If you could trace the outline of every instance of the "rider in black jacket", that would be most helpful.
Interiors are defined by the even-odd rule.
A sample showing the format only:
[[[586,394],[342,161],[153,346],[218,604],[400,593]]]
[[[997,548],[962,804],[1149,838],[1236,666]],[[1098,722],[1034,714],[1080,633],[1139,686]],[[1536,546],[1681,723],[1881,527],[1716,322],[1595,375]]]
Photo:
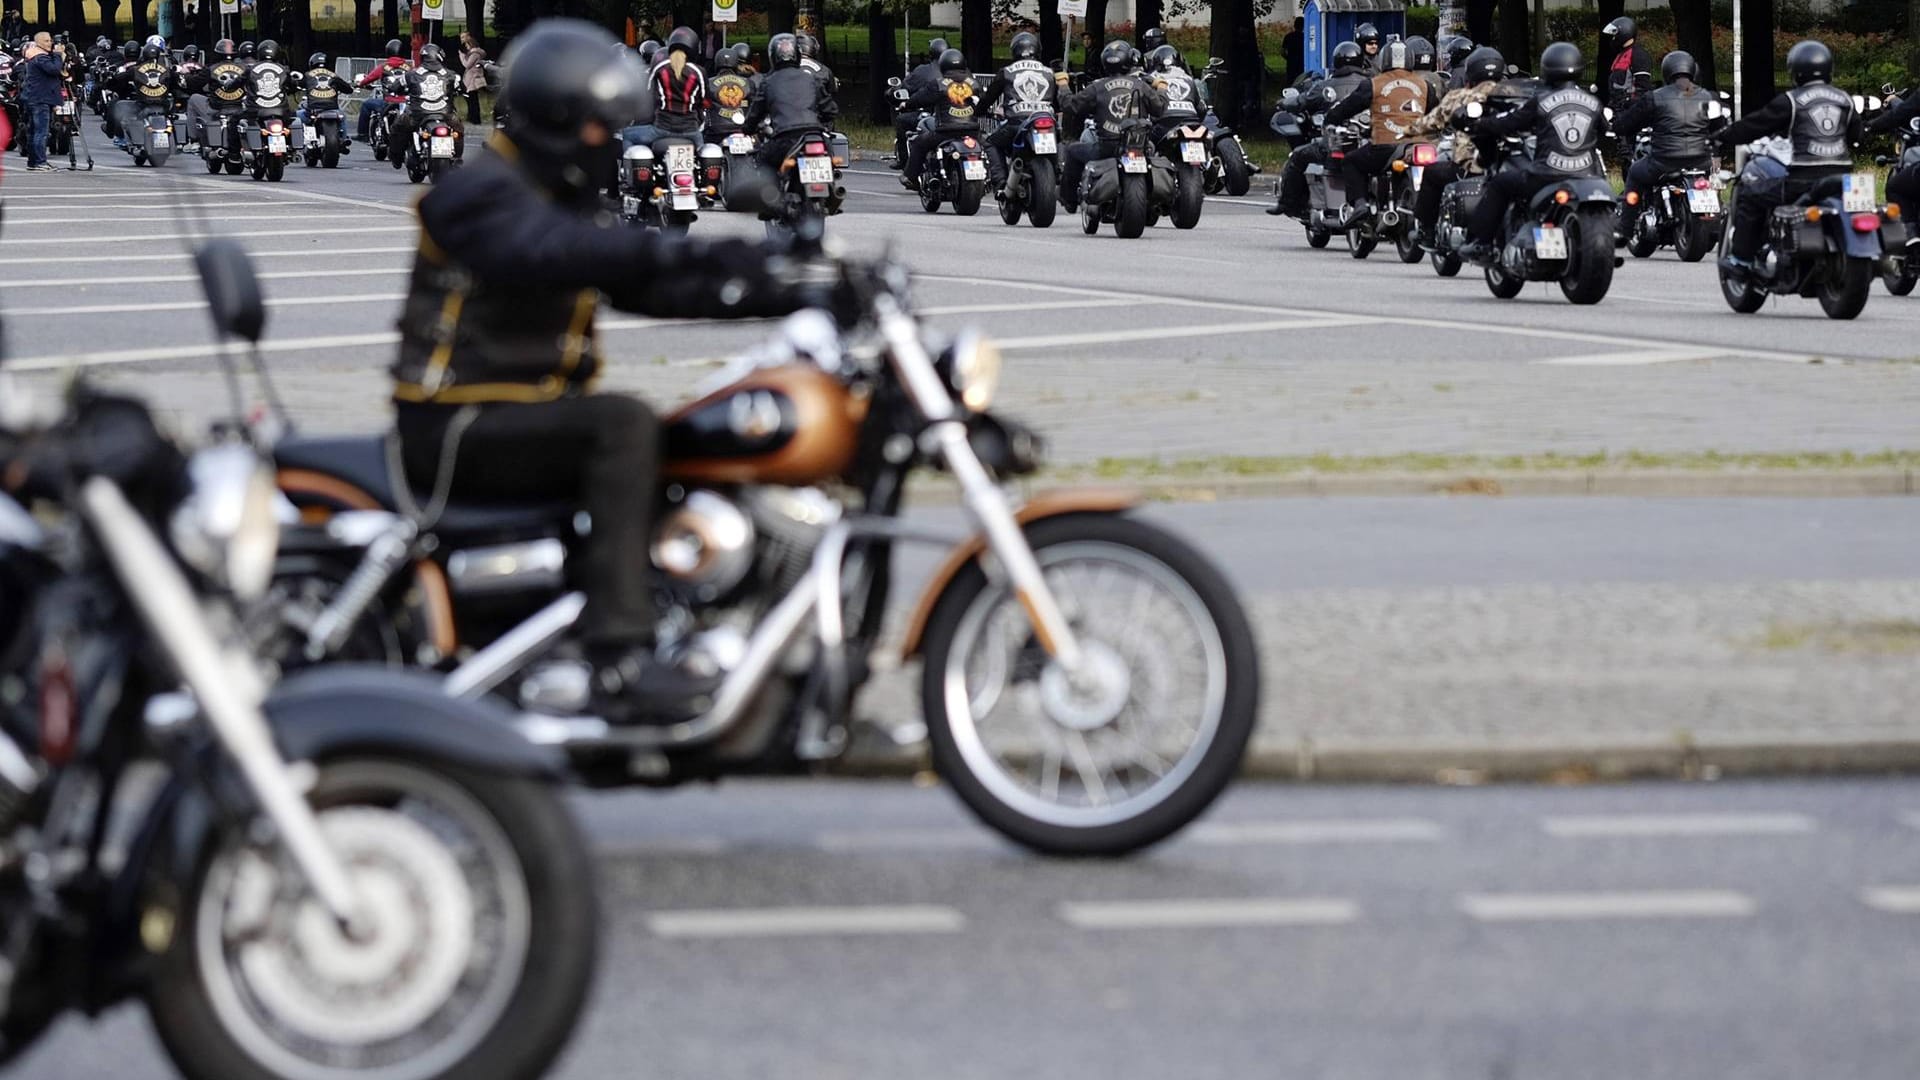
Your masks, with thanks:
[[[1305,96],[1317,95],[1319,100],[1303,104],[1302,108],[1309,113],[1331,108],[1371,81],[1371,71],[1359,45],[1353,42],[1343,42],[1333,49],[1333,72],[1325,79],[1311,87]],[[1282,172],[1277,205],[1266,212],[1271,215],[1304,218],[1309,210],[1309,194],[1305,169],[1311,164],[1325,165],[1330,155],[1324,131],[1320,138],[1296,148],[1289,156]]]
[[[920,171],[927,155],[942,142],[956,135],[978,134],[980,130],[977,105],[979,92],[960,50],[948,49],[939,57],[939,82],[910,96],[904,107],[910,112],[924,112],[932,115],[934,124],[929,128],[918,132],[909,140],[907,165],[904,177],[907,186],[918,189]]]
[[[1057,96],[1057,75],[1051,67],[1038,59],[1039,41],[1037,35],[1024,31],[1014,35],[1010,45],[1013,60],[1000,71],[980,97],[979,110],[984,112],[998,105],[1005,120],[986,139],[992,173],[991,182],[997,188],[1006,181],[1006,151],[1025,120],[1035,115],[1055,111]]]
[[[1791,165],[1784,164],[1769,156],[1753,155],[1743,170],[1732,216],[1732,231],[1721,266],[1732,274],[1749,274],[1773,209],[1790,199],[1797,199],[1823,180],[1851,172],[1853,147],[1863,134],[1849,94],[1831,85],[1833,54],[1822,42],[1800,41],[1788,52],[1787,69],[1795,87],[1776,97],[1763,109],[1751,112],[1716,135],[1719,142],[1732,146],[1770,137],[1785,137],[1791,142]]]
[[[938,85],[940,78],[939,59],[949,49],[946,41],[940,37],[929,42],[926,61],[912,70],[904,80],[903,87],[908,97]],[[890,168],[902,170],[907,159],[907,140],[914,133],[919,118],[911,111],[902,111],[895,116],[896,153]]]
[[[1652,91],[1652,56],[1637,41],[1637,28],[1633,18],[1622,16],[1610,22],[1602,31],[1602,35],[1612,40],[1616,51],[1606,82],[1607,103],[1617,114],[1623,112],[1643,96]]]
[[[415,130],[423,119],[430,116],[440,117],[455,133],[463,133],[464,128],[453,100],[460,91],[459,76],[447,67],[444,52],[439,45],[429,44],[421,49],[419,65],[408,72],[408,103],[393,123],[392,136],[395,146],[404,148],[410,145]],[[457,139],[455,144],[457,156],[464,157],[464,139]]]
[[[423,232],[400,322],[401,342],[392,377],[402,455],[409,481],[420,491],[447,490],[458,499],[523,501],[577,498],[593,518],[581,574],[588,601],[584,627],[599,693],[634,719],[664,723],[701,712],[714,685],[656,660],[647,555],[662,433],[653,413],[636,398],[591,392],[603,364],[593,320],[602,298],[621,310],[664,316],[749,317],[785,314],[803,305],[803,293],[768,274],[769,256],[756,244],[740,240],[697,241],[621,226],[599,213],[598,181],[619,161],[619,129],[637,109],[644,74],[606,31],[584,21],[553,19],[534,24],[505,54],[506,127],[473,163],[448,175],[417,203]]]
[[[203,154],[215,148],[209,144],[219,136],[216,116],[237,116],[245,110],[247,95],[247,68],[237,57],[235,42],[224,38],[215,43],[211,61],[190,76],[187,84],[189,129],[193,141],[200,146]]]
[[[1062,111],[1075,117],[1094,120],[1097,142],[1074,141],[1066,149],[1059,190],[1061,205],[1071,213],[1078,210],[1082,176],[1089,161],[1119,157],[1125,122],[1138,119],[1157,119],[1165,113],[1166,97],[1138,76],[1129,73],[1133,67],[1135,50],[1124,40],[1109,42],[1100,55],[1104,74],[1062,103]]]
[[[1483,150],[1506,136],[1531,132],[1535,141],[1532,159],[1503,168],[1488,179],[1470,224],[1472,242],[1460,251],[1463,256],[1477,261],[1490,257],[1505,238],[1500,235],[1509,205],[1530,199],[1538,191],[1568,178],[1605,175],[1598,147],[1605,124],[1601,102],[1576,82],[1587,65],[1578,47],[1564,41],[1548,45],[1540,60],[1541,87],[1532,99],[1508,114],[1483,120],[1474,126],[1471,137]]]
[[[1886,191],[1889,200],[1898,206],[1906,230],[1908,258],[1914,258],[1914,252],[1920,251],[1920,164],[1897,167],[1887,180]],[[1920,91],[1910,90],[1899,98],[1884,112],[1866,125],[1866,131],[1876,134],[1905,130],[1915,118],[1920,118]]]
[[[1713,158],[1713,122],[1707,117],[1707,105],[1716,100],[1714,93],[1697,85],[1697,63],[1689,52],[1675,51],[1663,58],[1661,65],[1663,87],[1639,98],[1626,112],[1615,116],[1615,129],[1623,145],[1629,145],[1638,131],[1651,127],[1653,132],[1649,156],[1633,163],[1626,173],[1619,228],[1621,243],[1630,238],[1650,191],[1662,177],[1679,170],[1711,168]]]
[[[310,55],[308,69],[303,76],[304,92],[299,114],[303,122],[309,123],[312,116],[323,112],[344,110],[342,95],[352,96],[353,85],[339,75],[327,62],[327,55],[323,52],[316,52]],[[339,134],[342,154],[350,152],[350,136],[344,123]]]
[[[837,105],[824,84],[803,66],[796,35],[776,34],[768,43],[767,56],[772,70],[762,77],[747,112],[747,128],[757,131],[764,120],[773,133],[756,149],[756,157],[767,169],[777,169],[801,135],[821,132],[837,114]]]

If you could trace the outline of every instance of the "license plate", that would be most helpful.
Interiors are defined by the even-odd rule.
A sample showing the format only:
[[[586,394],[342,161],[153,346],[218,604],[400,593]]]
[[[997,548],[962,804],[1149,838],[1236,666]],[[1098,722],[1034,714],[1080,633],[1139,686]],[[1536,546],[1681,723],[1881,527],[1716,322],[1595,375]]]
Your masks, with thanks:
[[[1205,164],[1208,158],[1204,144],[1197,141],[1186,141],[1181,144],[1182,158],[1183,162],[1189,164]]]
[[[1129,155],[1121,158],[1121,167],[1123,172],[1132,173],[1144,173],[1148,171],[1148,166],[1145,158],[1137,155]]]
[[[1702,214],[1717,214],[1722,210],[1718,191],[1712,188],[1700,189],[1696,188],[1688,190],[1688,205],[1691,212]]]
[[[966,180],[984,180],[987,175],[987,169],[984,160],[975,158],[963,159],[962,166],[962,177]]]
[[[695,164],[695,150],[691,144],[676,144],[668,147],[666,154],[667,165],[670,172],[692,172]]]
[[[1057,153],[1057,135],[1052,132],[1035,132],[1032,136],[1032,149],[1035,154],[1044,155],[1051,155]]]
[[[754,148],[753,140],[749,135],[742,133],[736,133],[726,137],[725,148],[729,153],[738,155],[751,153]]]
[[[430,138],[430,152],[433,157],[440,158],[450,158],[454,156],[454,145],[455,141],[452,136],[435,136]]]
[[[57,107],[57,115],[70,116],[75,115],[76,107],[72,102],[62,102]]]
[[[1555,226],[1542,226],[1534,229],[1535,251],[1536,257],[1544,261],[1563,260],[1568,257],[1568,250],[1564,231]]]
[[[622,203],[623,215],[629,218],[638,217],[641,211],[641,200],[637,197],[629,195],[623,197]]]
[[[1875,176],[1870,173],[1855,173],[1844,178],[1843,210],[1849,213],[1863,213],[1878,211]]]
[[[154,132],[149,134],[149,141],[151,146],[155,148],[163,148],[170,145],[170,136],[164,132]]]
[[[283,135],[269,135],[267,138],[267,147],[270,152],[279,153],[285,153],[287,149],[287,138]]]
[[[696,210],[698,206],[697,195],[691,191],[676,191],[671,198],[671,206],[675,211],[688,210]]]
[[[833,170],[831,158],[826,156],[807,156],[799,159],[799,171],[800,181],[804,184],[830,184],[833,179]]]

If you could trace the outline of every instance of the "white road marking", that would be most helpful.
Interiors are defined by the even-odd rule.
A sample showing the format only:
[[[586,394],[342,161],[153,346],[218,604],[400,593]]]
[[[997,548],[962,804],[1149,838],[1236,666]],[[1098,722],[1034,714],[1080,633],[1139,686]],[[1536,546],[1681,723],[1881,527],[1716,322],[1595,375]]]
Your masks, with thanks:
[[[1729,349],[1676,348],[1656,349],[1600,353],[1548,358],[1529,362],[1535,365],[1548,366],[1635,366],[1693,361],[1728,355]]]
[[[99,238],[76,237],[21,239],[0,239],[0,247],[61,244],[66,245],[126,244],[126,238],[116,236]],[[312,239],[316,236],[314,228],[287,230],[255,230],[217,233],[217,235],[230,238],[247,238],[297,236]],[[416,232],[419,226],[410,224],[383,226],[358,226],[352,229],[355,234]],[[138,238],[141,243],[202,239],[200,234],[169,234],[143,234]],[[315,248],[315,254],[326,254],[326,248]]]
[[[1717,890],[1675,890],[1634,892],[1468,894],[1460,897],[1460,909],[1472,918],[1485,922],[1660,918],[1720,918],[1752,916],[1758,907],[1750,898],[1736,892]]]
[[[1805,815],[1794,813],[1694,813],[1660,814],[1641,814],[1552,816],[1543,818],[1541,824],[1547,835],[1562,838],[1615,838],[1765,835],[1806,835],[1816,831],[1815,821]]]
[[[918,314],[925,317],[1018,312],[1023,311],[1078,310],[1087,308],[1136,307],[1140,306],[1136,301],[1119,299],[1102,301],[1073,300],[1069,301],[1032,301],[1011,303],[951,305],[916,309]]]
[[[59,370],[77,367],[94,367],[203,358],[213,355],[214,347],[210,342],[192,345],[153,347],[80,354],[61,354],[23,359],[9,363],[9,368],[21,372]],[[271,340],[263,341],[259,347],[263,353],[290,352],[311,349],[340,349],[395,345],[399,340],[399,332],[389,332]]]
[[[1895,914],[1920,914],[1920,886],[1882,886],[1866,888],[1861,893],[1861,900],[1868,906],[1880,911]]]
[[[1319,926],[1355,923],[1360,913],[1358,905],[1348,900],[1315,898],[1291,899],[1214,899],[1077,902],[1062,903],[1056,909],[1061,919],[1073,927],[1090,930],[1211,928],[1273,926]]]
[[[905,191],[873,191],[865,189],[858,189],[849,187],[847,190],[849,194],[857,194],[867,196],[872,196],[892,198],[917,198],[916,193]]]
[[[126,314],[205,309],[206,303],[201,300],[116,305],[82,305],[63,307],[9,309],[8,314],[16,316],[50,316]],[[378,293],[270,298],[265,301],[268,307],[324,306],[335,304],[373,303],[397,303],[405,298],[405,293]]]
[[[1207,845],[1296,845],[1362,843],[1424,842],[1439,841],[1446,832],[1437,822],[1419,819],[1336,820],[1335,819],[1264,822],[1205,822],[1190,826],[1180,839]]]
[[[965,929],[966,918],[954,908],[936,905],[897,905],[889,906],[685,910],[652,912],[647,917],[648,928],[659,937],[680,939],[844,935],[953,933]]]
[[[976,828],[954,829],[933,828],[915,829],[901,829],[826,831],[815,837],[815,845],[822,850],[836,853],[932,850],[941,851],[991,849],[1001,846],[998,840]]]
[[[1300,318],[1237,323],[1125,329],[1121,330],[995,339],[1002,351],[1052,348],[1236,335],[1357,325],[1372,320],[1333,318]]]
[[[191,261],[193,253],[184,251],[177,253],[133,255],[8,257],[7,265],[148,262]],[[329,258],[348,255],[411,253],[418,249],[414,246],[385,246],[356,248],[308,248],[296,250],[255,250],[249,246],[248,253],[253,259],[325,256]]]
[[[100,224],[99,218],[46,218],[42,219],[10,219],[7,224],[9,228],[16,226],[35,226],[83,224]],[[174,214],[159,216],[114,216],[113,225],[162,222],[169,223],[183,223],[183,215]],[[218,220],[219,225],[237,221],[286,221],[286,214],[244,214],[240,215],[222,215]],[[334,223],[347,218],[376,218],[380,216],[372,213],[337,213],[329,216],[327,220],[329,227]],[[95,207],[71,209],[101,209]]]
[[[43,288],[130,284],[156,284],[194,282],[201,280],[196,273],[169,275],[115,276],[40,280],[21,282],[8,282],[5,287],[10,292],[28,288]],[[265,272],[256,275],[263,280],[325,278],[383,275],[398,275],[410,273],[410,267],[392,267],[388,268],[363,268],[328,270]]]
[[[398,206],[369,199],[325,194],[286,187],[277,186],[272,189],[275,196],[303,201],[331,203],[369,208],[392,214],[413,215],[413,202],[425,194],[425,190],[415,188],[416,195],[404,206]],[[207,190],[235,193],[245,190],[237,183],[218,181],[207,178],[176,177],[176,181]],[[352,168],[354,172],[378,172],[382,170]]]

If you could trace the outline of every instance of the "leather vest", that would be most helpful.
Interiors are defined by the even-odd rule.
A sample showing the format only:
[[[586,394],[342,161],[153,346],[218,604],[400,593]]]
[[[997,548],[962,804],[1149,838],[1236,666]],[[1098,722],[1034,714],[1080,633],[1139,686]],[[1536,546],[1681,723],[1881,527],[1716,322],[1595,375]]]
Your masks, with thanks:
[[[1035,59],[1011,61],[1000,73],[999,77],[1005,85],[997,100],[1007,117],[1025,117],[1053,111],[1056,95],[1055,73],[1049,66]]]
[[[1202,111],[1199,102],[1199,95],[1194,79],[1184,72],[1175,70],[1158,73],[1153,78],[1153,83],[1165,96],[1167,101],[1163,116],[1171,119],[1198,119]]]
[[[1372,78],[1372,142],[1376,144],[1390,144],[1408,139],[1411,126],[1426,114],[1430,106],[1430,86],[1420,73],[1408,71],[1388,71]]]
[[[333,80],[336,76],[333,69],[321,67],[307,73],[305,103],[309,109],[322,110],[334,108],[337,102],[339,91]]]
[[[1793,166],[1843,166],[1851,164],[1852,156],[1849,136],[1854,114],[1851,96],[1830,84],[1817,83],[1794,88],[1786,93],[1793,107],[1793,116],[1789,130]]]
[[[730,130],[738,130],[744,121],[734,121],[733,114],[737,112],[743,116],[749,105],[752,94],[752,84],[743,76],[731,72],[715,76],[710,82],[709,88],[712,96],[712,115],[710,122],[713,126]]]
[[[254,65],[248,75],[249,90],[248,106],[256,110],[269,112],[286,108],[291,73],[286,67],[274,62],[261,62]]]
[[[1565,175],[1601,175],[1601,160],[1597,148],[1605,126],[1600,101],[1577,84],[1568,84],[1543,90],[1535,100],[1538,115],[1534,130],[1535,145],[1533,163],[1535,169]]]
[[[970,79],[952,79],[943,77],[939,85],[945,98],[935,113],[936,127],[943,130],[972,130],[977,127],[976,108],[973,102],[978,94],[978,89]]]
[[[420,67],[414,71],[410,79],[409,108],[416,114],[429,114],[450,112],[454,77],[452,72],[443,68],[438,71]]]
[[[1715,98],[1710,91],[1696,87],[1688,94],[1673,84],[1652,92],[1651,101],[1656,110],[1651,141],[1651,154],[1665,163],[1699,162],[1712,157],[1713,147],[1705,106]]]
[[[1320,84],[1322,102],[1308,108],[1308,113],[1318,115],[1330,111],[1332,107],[1350,96],[1361,86],[1370,82],[1372,77],[1367,71],[1355,69],[1336,72]]]
[[[246,100],[248,89],[248,73],[246,68],[236,60],[222,60],[210,66],[207,70],[208,75],[207,94],[209,103],[216,111],[233,111],[242,107]]]
[[[172,74],[170,65],[163,61],[155,60],[143,62],[132,72],[132,84],[142,105],[165,105],[171,100]]]
[[[1129,75],[1107,76],[1092,85],[1094,104],[1091,115],[1100,136],[1116,140],[1121,136],[1125,121],[1147,117],[1146,96],[1147,89],[1138,78]]]

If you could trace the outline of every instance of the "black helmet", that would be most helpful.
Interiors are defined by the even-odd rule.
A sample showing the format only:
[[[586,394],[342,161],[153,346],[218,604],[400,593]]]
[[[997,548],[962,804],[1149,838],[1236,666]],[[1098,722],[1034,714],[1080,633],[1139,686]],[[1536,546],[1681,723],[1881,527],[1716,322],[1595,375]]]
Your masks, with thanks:
[[[1832,76],[1833,56],[1829,48],[1819,41],[1804,40],[1792,46],[1787,57],[1787,69],[1794,84],[1798,86],[1813,82],[1829,82]]]
[[[1166,32],[1157,26],[1148,29],[1141,34],[1140,41],[1140,47],[1150,55],[1162,46],[1167,44]]]
[[[105,35],[100,35],[94,44],[96,48],[107,49],[112,49],[112,44],[111,39]]]
[[[197,44],[188,44],[182,51],[183,59],[187,61],[198,61],[201,56],[201,50]]]
[[[1101,54],[1102,68],[1105,73],[1112,75],[1125,74],[1131,70],[1133,50],[1129,44],[1121,39],[1106,43]]]
[[[1148,65],[1151,69],[1161,71],[1170,71],[1176,69],[1179,63],[1179,55],[1176,49],[1169,44],[1162,44],[1150,51],[1147,57]]]
[[[643,64],[651,67],[661,47],[660,41],[649,39],[640,44],[637,48],[637,55]]]
[[[1608,23],[1602,30],[1603,36],[1613,39],[1616,44],[1635,38],[1637,28],[1633,19],[1622,15]]]
[[[1379,54],[1378,68],[1382,71],[1408,70],[1410,66],[1410,52],[1405,41],[1393,41],[1386,44]]]
[[[1437,63],[1435,51],[1431,43],[1423,37],[1415,36],[1407,39],[1404,43],[1408,53],[1410,69],[1417,71],[1436,71]]]
[[[943,53],[948,50],[948,45],[944,38],[934,38],[929,42],[927,56],[929,62],[937,63]]]
[[[959,50],[950,48],[944,51],[938,59],[938,70],[943,76],[956,72],[963,72],[967,70],[967,64],[963,53]]]
[[[1351,67],[1359,67],[1364,61],[1364,55],[1359,44],[1348,40],[1336,46],[1332,55],[1332,64],[1334,68]]]
[[[768,60],[774,69],[792,68],[798,65],[800,56],[797,39],[794,34],[782,33],[770,39],[767,49]]]
[[[1449,69],[1457,67],[1466,61],[1468,57],[1476,51],[1474,43],[1465,36],[1456,36],[1450,40],[1447,46]]]
[[[279,51],[279,47],[276,41],[269,39],[260,43],[257,50],[258,59],[265,61],[273,61],[277,59]]]
[[[309,69],[315,69],[327,67],[327,54],[324,52],[316,52],[311,55],[308,60],[308,65]]]
[[[1381,44],[1382,38],[1381,33],[1374,24],[1367,22],[1359,24],[1355,32],[1354,39],[1357,44],[1363,47],[1369,44],[1377,46]]]
[[[420,64],[430,70],[438,71],[445,66],[445,52],[438,44],[428,44],[423,47],[420,54]]]
[[[385,53],[388,58],[396,58],[404,56],[405,52],[405,47],[403,43],[400,39],[395,38],[388,40],[385,46]]]
[[[129,40],[122,45],[121,50],[122,55],[126,60],[131,61],[138,59],[140,55],[142,46],[139,42]]]
[[[800,54],[804,58],[817,58],[819,53],[818,41],[809,34],[802,33],[795,35]]]
[[[670,32],[666,39],[664,48],[670,54],[677,49],[691,56],[697,54],[699,50],[699,35],[689,27],[680,26]]]
[[[733,55],[736,65],[747,65],[751,58],[751,46],[745,40],[732,45],[729,50]]]
[[[167,55],[167,51],[164,47],[152,45],[146,45],[141,50],[140,56],[143,61],[151,61],[161,59]]]
[[[1466,86],[1476,86],[1485,82],[1500,80],[1506,75],[1507,65],[1504,57],[1495,47],[1483,46],[1473,50],[1463,61]]]
[[[645,77],[629,52],[610,48],[616,41],[605,29],[582,20],[553,18],[536,22],[507,48],[503,57],[500,104],[506,111],[505,133],[522,152],[523,166],[551,187],[587,192],[607,182],[621,150],[618,132],[633,121],[643,108]],[[603,126],[605,138],[591,145],[581,136],[590,122]]]
[[[736,71],[739,61],[738,56],[733,47],[720,49],[714,56],[713,65],[716,73],[722,73]]]
[[[1679,78],[1685,78],[1691,81],[1696,81],[1698,77],[1698,65],[1693,56],[1685,51],[1676,50],[1667,54],[1661,62],[1661,75],[1663,83],[1670,84]]]
[[[213,49],[214,56],[225,59],[234,57],[236,53],[236,46],[232,39],[222,38],[215,42]]]
[[[1551,85],[1577,80],[1586,67],[1585,59],[1576,45],[1565,42],[1555,42],[1547,47],[1541,56],[1539,73],[1541,78]]]
[[[243,59],[251,59],[255,57],[257,52],[256,44],[252,41],[243,41],[240,46],[238,56]]]
[[[1010,45],[1012,59],[1016,60],[1027,59],[1032,59],[1038,55],[1039,41],[1036,35],[1031,32],[1023,31],[1014,35]]]

